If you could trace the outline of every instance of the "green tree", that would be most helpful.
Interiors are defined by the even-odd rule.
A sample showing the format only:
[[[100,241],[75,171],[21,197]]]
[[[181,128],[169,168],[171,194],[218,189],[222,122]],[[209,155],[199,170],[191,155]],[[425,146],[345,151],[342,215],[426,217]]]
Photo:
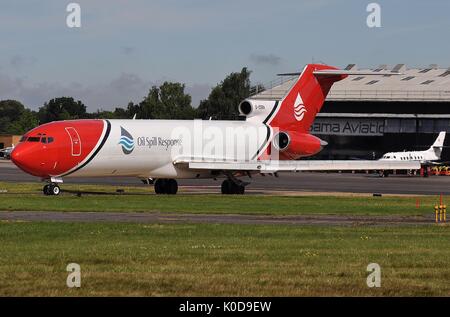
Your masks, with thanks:
[[[0,133],[7,133],[8,128],[11,123],[18,120],[25,109],[24,105],[18,101],[14,100],[2,100],[0,103]]]
[[[134,102],[129,102],[126,109],[120,108],[116,108],[115,111],[116,115],[118,118],[129,119],[133,118],[134,116],[138,114],[140,107],[139,105],[132,103]]]
[[[131,119],[137,113],[139,109],[139,105],[135,105],[132,101],[128,103],[127,108],[117,107],[112,111],[105,110],[101,109],[99,109],[95,112],[87,114],[89,118],[100,119]]]
[[[202,100],[197,110],[197,116],[204,119],[207,119],[211,117],[215,119],[228,119],[235,118],[239,115],[238,106],[241,101],[249,96],[251,87],[250,82],[250,76],[251,72],[245,66],[240,72],[230,73],[221,83],[214,87],[206,100]]]
[[[37,126],[38,126],[39,122],[38,121],[37,113],[32,111],[28,109],[25,109],[18,120],[11,122],[6,131],[7,134],[19,135],[23,134]]]
[[[113,111],[109,111],[101,109],[96,110],[98,111],[89,114],[89,118],[96,119],[116,119],[115,115]]]
[[[38,124],[37,113],[25,108],[23,104],[18,101],[14,100],[4,100],[0,102],[0,133],[20,135],[37,126]]]
[[[54,121],[63,120],[77,119],[88,118],[89,116],[86,111],[86,106],[80,101],[76,101],[71,97],[59,97],[51,100],[39,108],[38,116],[41,124]]]
[[[195,115],[195,111],[191,105],[191,96],[184,92],[185,85],[180,83],[164,82],[160,87],[153,86],[147,95],[137,108],[130,109],[130,104],[127,110],[136,110],[137,118],[142,119],[192,119]]]

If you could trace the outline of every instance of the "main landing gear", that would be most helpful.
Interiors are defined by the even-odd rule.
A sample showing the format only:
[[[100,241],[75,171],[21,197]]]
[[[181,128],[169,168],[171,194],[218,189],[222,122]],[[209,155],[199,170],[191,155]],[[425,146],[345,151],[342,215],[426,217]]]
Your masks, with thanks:
[[[61,191],[59,186],[57,184],[51,183],[50,184],[46,184],[43,188],[43,193],[46,195],[55,195],[55,196],[59,195]]]
[[[388,177],[390,173],[388,172],[390,171],[384,170],[379,172],[379,177]]]
[[[228,178],[222,182],[221,189],[222,194],[228,195],[232,194],[243,195],[245,192],[245,186],[249,185],[251,183],[243,181],[237,178],[233,173],[227,172],[223,174]],[[248,177],[251,177],[250,173]]]
[[[245,190],[245,185],[241,183],[236,183],[229,179],[227,179],[222,182],[221,189],[222,194],[230,195],[231,194],[237,194],[241,195],[244,194]]]
[[[156,194],[163,194],[174,195],[177,193],[178,189],[178,185],[176,180],[174,179],[157,179],[154,184],[154,189]]]
[[[154,189],[156,194],[162,194],[175,195],[178,190],[178,185],[176,179],[157,179],[154,183]],[[222,194],[228,194],[226,195],[235,194],[242,195],[245,191],[245,187],[248,183],[243,182],[237,179],[227,179],[222,182],[221,190]]]
[[[237,184],[234,182],[228,179],[227,179],[222,182],[221,189],[222,194],[228,194],[226,195],[233,194],[237,194],[241,195],[244,194],[245,190],[245,186],[241,184]]]

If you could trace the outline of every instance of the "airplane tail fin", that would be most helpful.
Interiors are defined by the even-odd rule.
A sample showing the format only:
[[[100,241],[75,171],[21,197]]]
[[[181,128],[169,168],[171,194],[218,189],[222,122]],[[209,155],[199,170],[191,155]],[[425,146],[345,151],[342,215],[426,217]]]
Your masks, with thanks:
[[[429,149],[428,151],[433,152],[434,152],[439,159],[440,159],[442,152],[442,147],[443,149],[446,133],[445,131],[441,131],[433,144]]]
[[[292,87],[281,101],[278,111],[271,121],[271,126],[279,127],[280,129],[293,131],[308,132],[317,114],[321,109],[328,93],[334,83],[347,77],[347,73],[331,66],[319,64],[308,64],[301,73],[281,74],[282,75],[299,75],[298,79]]]
[[[343,79],[351,75],[401,75],[401,73],[395,72],[382,72],[342,70],[332,66],[321,64],[307,64],[301,73],[296,73],[278,74],[282,75],[294,76],[299,75],[298,79],[282,100],[278,111],[271,121],[271,126],[278,127],[281,129],[308,133],[311,126],[317,114],[321,109],[329,91],[334,83]]]

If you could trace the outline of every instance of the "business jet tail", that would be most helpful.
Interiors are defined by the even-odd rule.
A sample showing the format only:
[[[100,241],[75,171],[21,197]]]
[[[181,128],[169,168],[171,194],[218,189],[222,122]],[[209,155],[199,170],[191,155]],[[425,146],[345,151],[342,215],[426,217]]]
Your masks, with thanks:
[[[442,151],[444,144],[446,133],[445,131],[441,131],[433,144],[428,150],[429,152],[433,152],[436,156],[438,160],[439,159],[441,158]]]

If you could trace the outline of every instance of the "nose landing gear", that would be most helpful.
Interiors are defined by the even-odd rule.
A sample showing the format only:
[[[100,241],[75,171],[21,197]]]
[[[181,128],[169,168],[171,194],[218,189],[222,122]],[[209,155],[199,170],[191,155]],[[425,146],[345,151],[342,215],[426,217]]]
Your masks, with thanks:
[[[43,193],[46,195],[55,195],[55,196],[59,195],[61,191],[60,192],[60,187],[56,184],[50,183],[52,184],[46,184],[43,188]]]

